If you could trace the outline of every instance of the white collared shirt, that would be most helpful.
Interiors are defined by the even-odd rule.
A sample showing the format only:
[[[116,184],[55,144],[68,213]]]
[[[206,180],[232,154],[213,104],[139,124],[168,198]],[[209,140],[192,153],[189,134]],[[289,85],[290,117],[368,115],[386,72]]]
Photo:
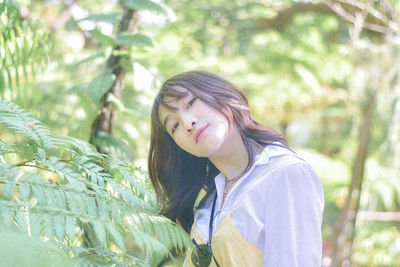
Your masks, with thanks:
[[[221,173],[214,178],[217,192],[217,199],[213,224],[213,232],[230,213],[233,226],[244,239],[264,252],[263,259],[263,266],[291,267],[296,266],[321,266],[322,252],[322,240],[321,231],[324,200],[322,185],[317,175],[310,165],[301,158],[289,150],[275,145],[270,145],[265,148],[262,153],[257,156],[254,163],[249,170],[233,187],[228,193],[221,208],[225,181],[225,176]],[[203,206],[197,212],[196,228],[203,240],[208,240],[209,230],[208,232],[212,201],[215,195],[211,194]],[[278,157],[285,157],[284,161],[280,161],[263,175],[259,177],[269,164]],[[258,179],[257,183],[253,183]]]

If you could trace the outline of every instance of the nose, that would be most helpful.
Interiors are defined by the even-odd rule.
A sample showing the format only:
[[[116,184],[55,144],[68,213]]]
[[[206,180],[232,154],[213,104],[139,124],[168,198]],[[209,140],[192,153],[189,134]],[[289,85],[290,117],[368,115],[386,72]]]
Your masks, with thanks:
[[[196,124],[197,122],[197,118],[194,116],[187,114],[184,118],[184,123],[185,129],[188,131],[186,132],[191,132]]]

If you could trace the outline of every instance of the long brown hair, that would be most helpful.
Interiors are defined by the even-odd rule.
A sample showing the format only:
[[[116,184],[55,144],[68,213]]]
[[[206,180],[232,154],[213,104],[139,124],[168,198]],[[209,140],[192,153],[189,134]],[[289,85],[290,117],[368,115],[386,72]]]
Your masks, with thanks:
[[[256,146],[264,147],[273,143],[288,148],[288,144],[282,135],[271,129],[256,122],[251,115],[246,98],[242,92],[228,81],[212,73],[204,71],[189,71],[172,77],[164,82],[154,101],[151,114],[151,133],[150,148],[148,156],[148,165],[149,175],[159,201],[162,207],[162,213],[169,218],[178,221],[188,233],[193,222],[193,207],[200,189],[205,188],[207,193],[206,198],[215,189],[214,178],[219,172],[209,159],[194,156],[181,149],[174,141],[163,126],[158,115],[160,105],[171,108],[165,100],[167,98],[180,99],[186,95],[182,88],[187,90],[207,104],[219,111],[225,116],[230,124],[235,123],[238,127],[249,157],[249,161],[246,171],[254,161]]]

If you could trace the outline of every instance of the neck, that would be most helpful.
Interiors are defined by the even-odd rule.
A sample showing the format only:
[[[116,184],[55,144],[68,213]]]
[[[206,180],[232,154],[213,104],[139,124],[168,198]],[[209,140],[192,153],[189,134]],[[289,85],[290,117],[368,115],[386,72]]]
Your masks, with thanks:
[[[234,179],[242,175],[248,164],[249,160],[249,156],[247,152],[246,148],[238,130],[236,126],[232,126],[229,137],[227,139],[221,146],[218,151],[215,155],[209,157],[210,160],[214,165],[226,178],[228,180]]]

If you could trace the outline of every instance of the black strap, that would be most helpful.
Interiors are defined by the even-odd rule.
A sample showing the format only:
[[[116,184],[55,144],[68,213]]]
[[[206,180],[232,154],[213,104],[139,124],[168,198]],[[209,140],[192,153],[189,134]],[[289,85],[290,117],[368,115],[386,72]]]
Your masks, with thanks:
[[[217,196],[217,191],[213,201],[212,208],[210,216],[209,225],[209,244],[212,252],[211,242],[212,240],[212,232],[213,224],[214,214],[216,202]],[[213,258],[217,266],[217,267],[221,267],[220,266],[219,264],[215,258],[213,252],[212,254]]]

